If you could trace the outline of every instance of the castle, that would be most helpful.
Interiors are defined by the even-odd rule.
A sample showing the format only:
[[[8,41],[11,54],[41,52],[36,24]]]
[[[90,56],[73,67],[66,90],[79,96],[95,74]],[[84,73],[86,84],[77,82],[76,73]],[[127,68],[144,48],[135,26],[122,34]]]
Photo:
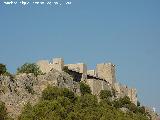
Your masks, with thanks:
[[[114,65],[111,63],[105,63],[97,64],[95,70],[87,70],[87,66],[83,63],[71,64],[64,64],[64,60],[61,58],[55,58],[50,62],[47,60],[41,60],[37,62],[37,64],[40,68],[42,72],[47,73],[53,69],[55,69],[59,71],[62,71],[65,66],[67,67],[71,74],[72,73],[73,73],[77,75],[76,80],[77,82],[84,81],[90,86],[92,93],[92,94],[97,95],[99,94],[101,90],[109,90],[114,89],[116,94],[117,99],[118,98],[122,97],[127,96],[130,98],[131,102],[137,105],[137,92],[135,88],[128,88],[127,86],[119,84],[116,79],[115,70],[115,65]]]

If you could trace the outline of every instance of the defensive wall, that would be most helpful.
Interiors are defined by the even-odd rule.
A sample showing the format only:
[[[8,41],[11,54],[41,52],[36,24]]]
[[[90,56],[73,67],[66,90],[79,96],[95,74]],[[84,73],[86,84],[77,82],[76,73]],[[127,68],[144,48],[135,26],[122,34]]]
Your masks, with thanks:
[[[59,71],[62,71],[65,66],[66,66],[72,75],[76,75],[75,78],[76,78],[75,81],[81,82],[79,81],[84,81],[90,86],[92,93],[92,94],[97,95],[99,94],[101,90],[111,90],[112,88],[115,89],[117,98],[121,97],[128,96],[132,102],[133,103],[137,105],[137,93],[136,89],[132,88],[128,88],[127,86],[119,84],[116,79],[115,70],[115,65],[114,65],[111,63],[105,63],[97,64],[95,70],[87,70],[87,68],[86,64],[82,63],[70,64],[64,64],[64,60],[61,58],[54,58],[56,59],[52,59],[50,62],[47,60],[41,60],[37,62],[37,64],[44,73],[47,73],[53,69],[55,69]]]

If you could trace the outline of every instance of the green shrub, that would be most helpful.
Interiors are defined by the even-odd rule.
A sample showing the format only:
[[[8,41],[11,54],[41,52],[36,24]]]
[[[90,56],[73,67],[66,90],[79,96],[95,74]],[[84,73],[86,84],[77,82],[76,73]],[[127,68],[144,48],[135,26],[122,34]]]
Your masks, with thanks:
[[[129,104],[131,104],[130,98],[127,96],[122,97],[124,98],[120,98],[113,101],[113,103],[114,107],[118,108],[125,107]]]
[[[137,102],[137,106],[139,107],[140,106],[140,102],[138,100]]]
[[[4,75],[2,74],[6,73],[7,70],[6,65],[0,63],[0,75]]]
[[[63,69],[64,72],[69,73],[69,70],[67,66],[64,66]]]
[[[23,64],[20,68],[17,68],[17,73],[28,73],[26,74],[30,73],[33,73],[35,76],[43,74],[39,67],[39,66],[34,63],[27,63]]]
[[[142,114],[145,114],[145,107],[143,106],[139,107],[138,108],[138,112]]]
[[[65,97],[69,99],[73,102],[76,98],[75,94],[73,94],[75,93],[66,88],[60,88],[53,86],[48,86],[44,91],[43,89],[42,95],[42,99],[45,100],[54,100],[58,98],[60,96],[61,97]]]
[[[126,107],[131,111],[135,113],[139,112],[138,111],[138,107],[133,103],[126,105]]]
[[[12,79],[10,80],[14,80],[14,75],[7,71],[6,65],[0,63],[0,75],[8,76]]]
[[[119,108],[123,107],[122,102],[118,99],[117,99],[112,102],[112,103],[115,108]]]
[[[49,101],[43,100],[45,101],[41,101],[34,106],[33,107],[30,105],[26,105],[23,110],[21,115],[19,116],[19,120],[60,120],[61,116],[60,117],[61,108],[62,108],[60,104],[59,105],[58,101]]]
[[[123,105],[130,104],[131,104],[130,98],[128,96],[124,96],[126,97],[120,98],[120,102],[121,101]]]
[[[21,114],[18,119],[21,120],[31,120],[33,117],[34,116],[33,112],[33,108],[31,104],[29,103],[27,103],[24,107]]]
[[[99,97],[101,98],[99,99],[108,99],[112,97],[112,95],[111,91],[107,90],[101,90],[100,93]]]
[[[63,96],[68,98],[73,101],[77,98],[76,97],[74,93],[75,92],[73,92],[66,88],[63,88]]]
[[[82,108],[87,107],[96,107],[98,105],[98,101],[96,96],[90,94],[86,94],[84,95],[80,97],[79,96],[78,102],[81,106]]]
[[[7,111],[5,110],[7,110],[3,101],[2,103],[0,100],[0,120],[6,120],[7,118]]]
[[[62,90],[57,87],[53,86],[48,86],[47,88],[43,90],[42,95],[42,99],[45,100],[52,100],[57,99],[58,96],[62,96]]]
[[[82,95],[87,94],[91,94],[91,89],[90,89],[89,85],[85,84],[84,82],[80,82],[80,90]]]

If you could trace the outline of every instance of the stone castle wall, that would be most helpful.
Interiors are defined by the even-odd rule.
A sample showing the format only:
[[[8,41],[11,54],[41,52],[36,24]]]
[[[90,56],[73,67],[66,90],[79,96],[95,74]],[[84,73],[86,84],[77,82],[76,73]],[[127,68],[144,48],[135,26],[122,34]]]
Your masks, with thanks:
[[[62,58],[57,58],[53,59],[50,63],[48,60],[41,60],[37,62],[37,64],[40,68],[40,69],[43,73],[47,73],[53,69],[53,68],[59,71],[63,71],[62,70],[64,66],[64,62]]]
[[[87,70],[87,74],[89,75],[96,76],[96,71],[94,70]]]
[[[121,85],[120,84],[116,82],[115,67],[116,66],[111,63],[105,63],[97,64],[96,69],[97,70],[87,70],[87,66],[83,63],[71,64],[64,64],[64,62],[62,58],[55,58],[57,59],[53,59],[49,64],[49,61],[43,60],[37,62],[37,63],[42,71],[43,72],[48,73],[50,70],[55,69],[59,71],[62,71],[64,66],[67,66],[69,70],[71,70],[77,73],[82,75],[81,80],[81,81],[85,81],[90,87],[92,91],[92,94],[97,95],[99,94],[101,90],[111,90],[112,86],[116,91],[116,94],[117,98],[121,97],[128,96],[133,103],[136,104],[137,104],[137,93],[136,89],[128,88],[127,86]]]
[[[111,84],[112,84],[116,83],[115,70],[115,65],[114,65],[111,63],[103,63],[101,64],[97,64],[96,68],[96,72],[97,76],[104,79],[110,83]]]
[[[87,66],[83,63],[78,63],[76,64],[68,64],[64,65],[67,66],[69,70],[72,70],[77,72],[82,73],[82,80],[88,79],[87,78]]]
[[[111,88],[107,82],[102,80],[94,79],[87,79],[86,82],[90,87],[93,95],[99,95],[100,91],[103,90],[111,90]]]
[[[41,60],[37,62],[37,64],[40,68],[41,71],[45,73],[48,73],[51,69],[51,68],[50,64],[48,60]]]
[[[137,105],[137,90],[134,88],[129,88],[128,93],[128,95],[131,101],[136,105]]]
[[[129,88],[125,85],[120,85],[117,83],[115,83],[114,86],[115,89],[118,94],[117,95],[118,99],[120,97],[128,96],[132,102],[133,103],[136,105],[137,105],[137,90],[133,88]]]

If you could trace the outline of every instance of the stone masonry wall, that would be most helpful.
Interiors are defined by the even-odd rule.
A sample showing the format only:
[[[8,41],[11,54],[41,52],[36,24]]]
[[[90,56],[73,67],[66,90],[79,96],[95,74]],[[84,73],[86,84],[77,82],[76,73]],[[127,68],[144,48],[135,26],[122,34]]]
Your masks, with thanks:
[[[36,63],[40,68],[40,70],[44,73],[48,73],[51,69],[51,68],[50,64],[48,60],[41,60]]]
[[[137,90],[133,88],[128,88],[127,86],[123,85],[117,85],[117,87],[115,83],[116,89],[116,90],[118,93],[118,97],[122,97],[127,96],[130,98],[131,102],[135,104],[136,106],[137,104]]]
[[[107,63],[103,63],[101,64],[97,64],[96,68],[96,72],[97,76],[104,79],[109,82],[109,83],[113,85],[116,81],[115,72],[115,65],[114,65],[110,63],[106,64]]]
[[[106,81],[99,80],[95,79],[87,79],[86,82],[90,87],[93,95],[99,95],[100,91],[103,90],[111,90],[111,88]]]
[[[66,64],[64,65],[68,67],[68,69],[73,70],[77,72],[82,73],[82,81],[86,79],[87,79],[87,66],[83,63],[79,63],[75,64]]]
[[[41,60],[36,63],[40,68],[40,70],[44,73],[48,73],[50,70],[55,69],[59,71],[62,71],[64,64],[64,62],[62,58],[57,58],[53,59],[50,63],[48,60]]]
[[[87,70],[87,75],[97,76],[96,75],[96,71],[94,70]]]
[[[132,102],[133,103],[136,105],[137,105],[137,90],[133,88],[129,88],[128,91],[128,96]]]

